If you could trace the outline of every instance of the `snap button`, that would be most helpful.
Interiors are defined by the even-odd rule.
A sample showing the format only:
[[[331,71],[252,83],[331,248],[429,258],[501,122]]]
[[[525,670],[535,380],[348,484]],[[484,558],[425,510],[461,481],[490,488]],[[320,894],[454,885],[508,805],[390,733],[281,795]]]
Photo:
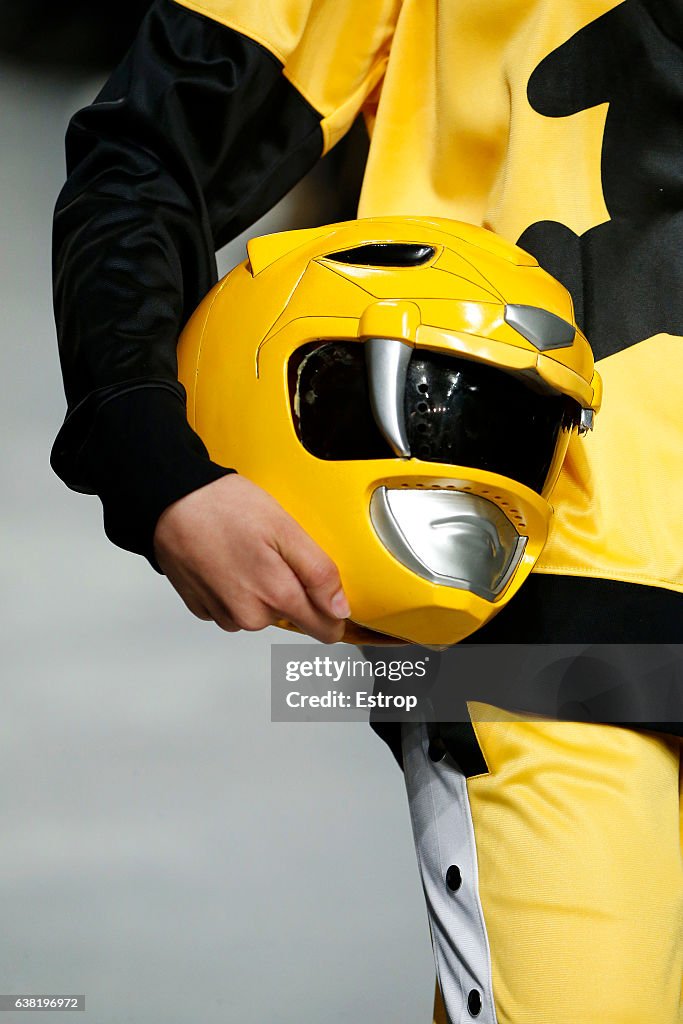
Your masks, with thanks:
[[[446,873],[446,882],[449,889],[454,892],[458,890],[462,883],[462,878],[460,870],[457,865],[450,865]]]
[[[482,1002],[481,995],[478,990],[474,989],[469,992],[467,1005],[470,1015],[474,1017],[479,1015],[482,1007]]]

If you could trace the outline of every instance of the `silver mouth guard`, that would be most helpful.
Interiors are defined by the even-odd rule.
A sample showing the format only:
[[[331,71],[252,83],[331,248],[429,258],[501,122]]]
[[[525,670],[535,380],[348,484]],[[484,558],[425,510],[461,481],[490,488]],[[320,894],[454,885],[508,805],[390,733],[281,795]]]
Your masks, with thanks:
[[[398,561],[422,578],[434,583],[469,591],[486,600],[493,601],[502,591],[520,562],[527,542],[496,504],[480,496],[460,491],[431,491],[409,488],[389,488],[382,486],[374,491],[370,504],[371,521],[384,546]]]

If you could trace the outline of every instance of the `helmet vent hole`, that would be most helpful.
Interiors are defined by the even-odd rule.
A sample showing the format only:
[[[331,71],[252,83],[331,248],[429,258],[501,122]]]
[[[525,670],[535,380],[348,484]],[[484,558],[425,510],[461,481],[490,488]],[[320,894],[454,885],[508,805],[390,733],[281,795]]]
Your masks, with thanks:
[[[428,411],[428,403],[422,401],[417,404],[416,408],[419,413],[423,414]]]
[[[436,250],[433,246],[418,243],[402,242],[372,242],[330,254],[327,258],[332,261],[352,265],[378,268],[405,267],[417,267],[426,264],[434,257]]]
[[[428,424],[425,422],[419,422],[416,426],[417,431],[422,434],[426,433],[428,430]]]
[[[417,391],[421,394],[427,394],[428,390],[428,385],[423,382],[417,385]]]

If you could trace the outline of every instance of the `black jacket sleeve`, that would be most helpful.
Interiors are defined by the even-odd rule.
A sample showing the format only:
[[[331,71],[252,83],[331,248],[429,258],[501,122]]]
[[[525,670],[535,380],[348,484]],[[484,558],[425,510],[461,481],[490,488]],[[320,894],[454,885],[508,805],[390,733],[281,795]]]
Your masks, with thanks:
[[[152,536],[159,514],[173,501],[232,470],[212,463],[202,442],[186,422],[184,390],[177,380],[176,344],[181,327],[216,279],[214,252],[274,205],[313,165],[324,148],[319,116],[282,74],[282,65],[268,50],[243,35],[168,0],[157,0],[144,20],[132,48],[92,104],[72,117],[66,140],[68,178],[55,207],[53,256],[55,311],[68,411],[52,451],[52,467],[71,488],[101,496],[106,534],[114,543],[153,559]]]

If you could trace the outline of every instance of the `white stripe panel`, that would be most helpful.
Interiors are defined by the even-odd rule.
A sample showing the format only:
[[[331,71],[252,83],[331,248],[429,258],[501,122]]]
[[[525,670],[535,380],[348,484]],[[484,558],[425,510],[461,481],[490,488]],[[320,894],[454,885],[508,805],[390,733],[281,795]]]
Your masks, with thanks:
[[[429,739],[426,724],[410,722],[402,725],[402,745],[404,772],[418,863],[427,905],[437,974],[450,1024],[497,1024],[492,988],[489,944],[479,894],[475,838],[465,776],[447,753],[440,762],[433,762],[428,755]],[[463,880],[457,891],[451,891],[446,882],[446,875],[451,864],[459,868]],[[476,989],[481,997],[481,1011],[473,1016],[468,1007],[468,995]]]

